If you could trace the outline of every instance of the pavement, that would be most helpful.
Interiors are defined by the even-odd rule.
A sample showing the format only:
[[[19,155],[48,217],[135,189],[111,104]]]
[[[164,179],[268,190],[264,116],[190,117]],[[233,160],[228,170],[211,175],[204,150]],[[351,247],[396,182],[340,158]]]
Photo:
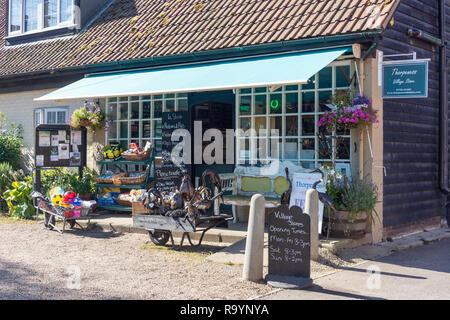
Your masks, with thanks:
[[[389,255],[394,252],[416,247],[427,244],[450,237],[450,230],[447,228],[430,229],[426,229],[422,232],[417,233],[374,245],[370,244],[370,236],[368,233],[364,238],[358,239],[320,239],[320,246],[329,250],[344,260],[349,261],[353,259],[375,260]],[[205,233],[203,241],[230,244],[229,246],[209,257],[208,260],[214,262],[227,264],[231,263],[239,265],[243,264],[245,255],[245,244],[247,232],[247,223],[229,223],[228,228],[214,228]],[[129,214],[117,213],[101,213],[95,214],[91,220],[91,224],[95,224],[99,229],[107,232],[128,233],[136,233],[147,234],[146,230],[133,227],[133,222],[132,218]],[[268,236],[266,227],[264,246],[264,266],[268,266]],[[201,231],[190,235],[194,241],[198,241],[201,235]],[[183,233],[174,231],[172,232],[175,239],[180,239]],[[88,223],[81,220],[80,223],[85,226]]]
[[[224,243],[232,245],[229,250],[231,254],[242,253],[245,248],[245,241],[247,233],[247,223],[236,223],[228,222],[228,228],[214,228],[205,233],[203,241],[209,242]],[[145,229],[134,227],[132,216],[128,213],[113,213],[105,211],[101,211],[93,214],[90,223],[95,225],[99,229],[106,232],[129,233],[133,233],[148,234]],[[368,233],[364,238],[358,239],[325,239],[321,240],[321,246],[335,253],[342,248],[354,248],[370,242],[370,236]],[[198,241],[201,235],[201,231],[190,235],[193,240]],[[182,232],[173,231],[172,233],[175,239],[181,239]],[[236,256],[230,258],[238,264],[243,258]],[[86,228],[87,220],[80,220],[79,223]],[[266,246],[267,250],[267,226],[265,232]],[[230,260],[227,252],[224,252],[223,256]],[[267,258],[266,263],[267,266]]]
[[[422,243],[425,244],[408,250],[404,249],[374,261],[366,261],[356,266],[348,267],[334,273],[315,279],[312,287],[306,290],[276,290],[259,298],[257,299],[270,300],[369,300],[373,299],[382,300],[386,299],[393,300],[450,300],[450,238],[446,237],[439,241]]]

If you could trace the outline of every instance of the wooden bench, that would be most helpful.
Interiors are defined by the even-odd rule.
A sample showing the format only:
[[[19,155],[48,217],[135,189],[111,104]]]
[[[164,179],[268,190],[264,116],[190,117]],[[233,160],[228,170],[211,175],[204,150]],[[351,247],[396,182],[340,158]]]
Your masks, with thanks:
[[[279,167],[276,173],[269,175],[261,175],[255,174],[255,169],[251,167],[237,167],[234,173],[220,174],[221,182],[223,191],[231,191],[231,194],[222,195],[224,200],[223,204],[228,205],[232,205],[233,219],[234,223],[238,222],[238,219],[236,207],[243,206],[250,206],[251,198],[254,194],[259,193],[263,195],[265,199],[265,208],[274,208],[279,205],[282,193],[288,189],[289,184],[285,176],[285,168],[288,167],[291,180],[293,172],[308,172],[307,169],[296,166],[290,162],[281,162]],[[220,206],[215,205],[216,215]]]

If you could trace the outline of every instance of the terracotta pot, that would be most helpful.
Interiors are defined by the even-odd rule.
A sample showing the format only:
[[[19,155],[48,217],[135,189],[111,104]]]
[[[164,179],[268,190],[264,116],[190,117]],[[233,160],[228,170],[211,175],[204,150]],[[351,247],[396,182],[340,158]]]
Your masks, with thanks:
[[[366,228],[368,216],[366,212],[360,212],[351,214],[347,211],[338,211],[336,215],[339,215],[340,220],[336,217],[331,216],[331,221],[330,237],[337,238],[350,238],[354,239],[363,237],[366,232]],[[324,214],[323,221],[323,225],[328,228],[328,218],[327,214]]]

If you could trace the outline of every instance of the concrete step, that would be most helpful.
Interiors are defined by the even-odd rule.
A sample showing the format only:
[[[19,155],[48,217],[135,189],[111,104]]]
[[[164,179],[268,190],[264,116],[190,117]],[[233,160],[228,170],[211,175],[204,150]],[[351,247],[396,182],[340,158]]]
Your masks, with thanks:
[[[93,215],[90,221],[91,226],[94,225],[102,230],[106,232],[131,233],[148,234],[147,230],[140,228],[133,227],[133,221],[131,216],[126,214],[103,214],[101,215]],[[214,228],[207,231],[202,240],[208,242],[227,243],[231,244],[246,238],[246,233],[243,229],[240,224],[236,230],[231,228]],[[191,239],[198,242],[202,233],[199,231],[193,234],[190,234]],[[172,233],[175,239],[181,239],[183,233],[179,231],[173,231]],[[78,221],[83,227],[87,227],[87,221],[83,220]]]

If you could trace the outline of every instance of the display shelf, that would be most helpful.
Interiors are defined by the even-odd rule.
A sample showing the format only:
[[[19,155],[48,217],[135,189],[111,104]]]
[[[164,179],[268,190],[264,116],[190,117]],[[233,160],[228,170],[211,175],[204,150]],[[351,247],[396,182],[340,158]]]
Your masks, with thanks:
[[[123,168],[119,167],[121,165],[134,165],[136,166],[141,165],[146,167],[147,176],[145,182],[141,184],[131,184],[133,185],[122,184],[118,185],[114,184],[97,183],[94,185],[96,189],[95,199],[98,200],[99,189],[104,188],[136,189],[146,189],[149,184],[155,181],[154,173],[155,171],[155,149],[153,147],[150,158],[145,160],[139,161],[131,161],[120,158],[117,160],[101,160],[96,163],[100,166],[100,175],[103,175],[109,166],[114,166],[122,172],[126,172]],[[111,205],[99,206],[99,208],[106,210],[112,211],[131,212],[133,207],[123,206],[116,204],[118,205]]]
[[[100,188],[112,188],[131,189],[145,189],[147,185],[147,183],[142,183],[144,184],[139,184],[127,185],[123,184],[119,185],[111,184],[95,184],[95,187]],[[152,182],[154,178],[150,178],[150,182]]]
[[[96,210],[101,209],[111,211],[129,212],[133,211],[131,206],[112,205],[105,205],[103,206],[98,206],[98,209]]]
[[[152,157],[149,158],[149,159],[141,161],[133,161],[125,160],[124,158],[120,158],[117,160],[105,160],[97,161],[97,164],[102,165],[147,165],[151,163],[152,161]]]

